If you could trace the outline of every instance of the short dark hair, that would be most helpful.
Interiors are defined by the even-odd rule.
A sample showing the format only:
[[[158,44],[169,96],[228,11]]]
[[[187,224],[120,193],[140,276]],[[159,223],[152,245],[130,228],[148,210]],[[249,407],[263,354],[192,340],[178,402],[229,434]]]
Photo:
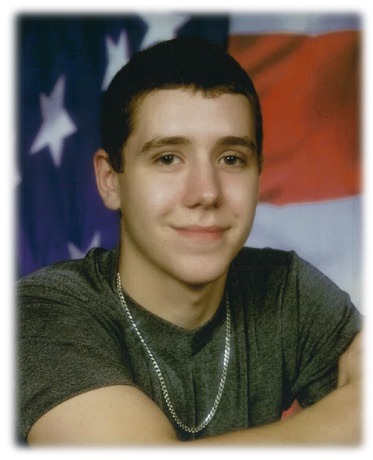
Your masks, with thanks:
[[[258,165],[261,170],[263,133],[261,109],[258,97],[252,81],[244,69],[221,47],[201,39],[189,37],[183,37],[159,43],[134,55],[130,61],[116,74],[104,95],[101,124],[102,146],[108,154],[111,165],[118,173],[123,171],[122,149],[134,127],[134,112],[140,99],[154,90],[166,89],[189,88],[202,91],[209,97],[213,97],[226,93],[236,93],[245,95],[251,104],[255,116]]]

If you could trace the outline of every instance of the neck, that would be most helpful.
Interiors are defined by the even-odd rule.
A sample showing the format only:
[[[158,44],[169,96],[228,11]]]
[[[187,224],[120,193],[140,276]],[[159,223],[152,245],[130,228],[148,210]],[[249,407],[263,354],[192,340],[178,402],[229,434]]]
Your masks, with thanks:
[[[193,285],[183,282],[156,270],[152,267],[143,265],[139,268],[134,260],[129,260],[122,247],[120,251],[119,268],[123,288],[136,302],[149,311],[163,319],[184,329],[193,330],[206,322],[215,314],[223,297],[227,273],[225,273],[218,279],[205,284]]]

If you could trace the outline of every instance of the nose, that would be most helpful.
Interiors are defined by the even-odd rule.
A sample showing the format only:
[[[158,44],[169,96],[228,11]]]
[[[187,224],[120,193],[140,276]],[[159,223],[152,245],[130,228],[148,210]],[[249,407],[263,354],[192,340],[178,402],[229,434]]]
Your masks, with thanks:
[[[206,209],[220,206],[221,196],[221,186],[217,167],[209,160],[200,160],[190,167],[187,180],[184,198],[184,205],[191,208],[199,206]]]

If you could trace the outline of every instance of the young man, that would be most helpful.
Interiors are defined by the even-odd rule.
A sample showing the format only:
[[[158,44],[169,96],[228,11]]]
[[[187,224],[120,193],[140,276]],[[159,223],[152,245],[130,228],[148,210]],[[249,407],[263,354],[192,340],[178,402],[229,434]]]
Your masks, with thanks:
[[[103,148],[95,154],[94,161],[98,189],[106,206],[121,213],[120,245],[117,251],[93,250],[82,260],[60,263],[28,276],[19,283],[19,428],[20,438],[32,444],[175,444],[185,440],[194,443],[287,443],[358,442],[360,434],[359,415],[360,370],[358,365],[360,317],[346,294],[294,253],[272,250],[242,249],[251,229],[255,213],[262,160],[262,121],[258,99],[250,78],[232,58],[216,46],[192,39],[175,39],[139,53],[116,75],[105,96],[102,126]],[[281,422],[282,413],[296,400],[306,409]]]

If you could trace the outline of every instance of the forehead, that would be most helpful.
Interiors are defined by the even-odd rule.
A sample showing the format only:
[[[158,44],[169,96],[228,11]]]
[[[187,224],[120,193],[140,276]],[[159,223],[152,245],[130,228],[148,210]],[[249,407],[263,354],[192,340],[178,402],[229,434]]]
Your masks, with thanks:
[[[187,88],[179,88],[177,89],[165,89],[155,90],[139,98],[136,102],[133,112],[132,134],[144,136],[158,134],[165,134],[174,135],[179,134],[188,135],[188,131],[192,135],[199,132],[212,133],[218,130],[224,130],[224,135],[255,135],[255,121],[254,112],[248,98],[242,94],[226,93],[212,96],[201,91]]]

